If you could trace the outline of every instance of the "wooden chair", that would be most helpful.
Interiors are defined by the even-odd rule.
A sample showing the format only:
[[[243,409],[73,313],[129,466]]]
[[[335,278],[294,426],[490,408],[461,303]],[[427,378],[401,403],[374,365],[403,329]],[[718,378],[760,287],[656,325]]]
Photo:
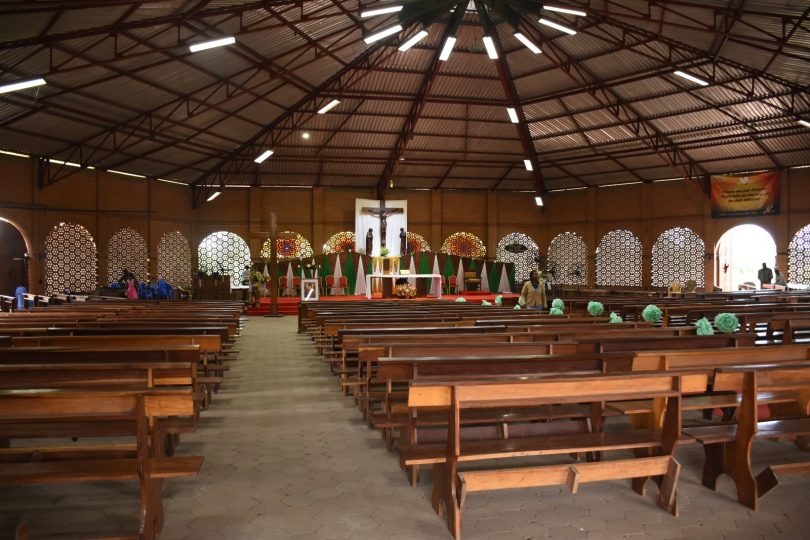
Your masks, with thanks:
[[[446,294],[450,294],[451,291],[455,290],[456,294],[458,293],[457,283],[457,279],[455,275],[449,277],[449,281],[444,275],[441,279],[441,283],[442,287]]]
[[[295,276],[293,279],[293,288],[295,292],[296,295],[300,294],[302,279],[300,276]]]
[[[335,285],[336,281],[334,275],[330,275],[325,277],[326,289],[327,293],[329,293],[331,289],[331,294],[335,294],[336,285],[335,287]]]
[[[279,290],[278,292],[281,296],[288,287],[287,278],[286,276],[281,276],[279,280]]]
[[[342,295],[347,295],[349,294],[348,285],[348,280],[347,276],[340,276],[338,280],[338,286],[337,288],[342,290],[343,291]]]
[[[667,289],[667,297],[671,297],[678,296],[682,295],[682,285],[678,279],[674,279],[670,284]]]
[[[468,271],[464,273],[464,285],[466,290],[475,291],[480,289],[481,284],[481,280],[478,276],[475,271]]]

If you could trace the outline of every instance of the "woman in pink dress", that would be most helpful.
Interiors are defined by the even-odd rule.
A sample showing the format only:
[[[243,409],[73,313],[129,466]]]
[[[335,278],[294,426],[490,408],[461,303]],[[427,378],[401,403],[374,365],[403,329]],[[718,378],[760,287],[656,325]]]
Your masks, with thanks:
[[[134,300],[138,300],[138,295],[136,287],[137,282],[135,278],[134,274],[130,273],[127,282],[127,286],[126,295],[127,299]]]

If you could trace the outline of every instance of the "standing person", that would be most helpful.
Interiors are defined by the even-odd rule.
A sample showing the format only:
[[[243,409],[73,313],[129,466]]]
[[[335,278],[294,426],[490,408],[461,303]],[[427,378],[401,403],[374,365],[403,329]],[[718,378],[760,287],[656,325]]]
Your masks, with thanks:
[[[137,280],[134,274],[130,272],[127,278],[127,286],[126,295],[127,299],[132,300],[136,300],[139,298],[137,290]]]
[[[529,281],[524,284],[520,297],[520,303],[527,308],[538,310],[543,310],[546,306],[546,297],[544,284],[540,281],[538,272],[535,270],[531,272]]]
[[[249,296],[250,288],[250,266],[245,266],[243,271],[241,275],[241,286],[247,286],[247,289],[242,289],[242,301],[247,302]]]
[[[777,268],[775,267],[774,272],[775,270],[775,274],[774,285],[787,286],[784,274]]]
[[[767,267],[766,263],[762,262],[762,268],[758,272],[758,278],[762,285],[767,284],[771,284],[773,277],[773,272]]]

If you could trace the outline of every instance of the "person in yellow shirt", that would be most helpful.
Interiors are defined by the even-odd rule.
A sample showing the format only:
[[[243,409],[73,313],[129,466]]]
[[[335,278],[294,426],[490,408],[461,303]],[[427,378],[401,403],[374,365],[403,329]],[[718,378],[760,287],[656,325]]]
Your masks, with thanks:
[[[542,310],[546,308],[546,301],[545,284],[539,279],[539,275],[537,271],[531,271],[530,278],[524,285],[520,297],[520,304],[525,307],[538,310]]]

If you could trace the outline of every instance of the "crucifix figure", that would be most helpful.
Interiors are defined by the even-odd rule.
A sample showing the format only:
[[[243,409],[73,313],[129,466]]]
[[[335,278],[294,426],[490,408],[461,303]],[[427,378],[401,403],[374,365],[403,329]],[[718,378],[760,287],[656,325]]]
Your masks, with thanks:
[[[384,199],[380,201],[380,208],[366,207],[361,208],[363,212],[369,214],[374,215],[380,219],[380,239],[381,247],[386,247],[387,217],[393,214],[404,212],[402,208],[386,208]],[[367,255],[371,255],[371,253],[367,253]]]

